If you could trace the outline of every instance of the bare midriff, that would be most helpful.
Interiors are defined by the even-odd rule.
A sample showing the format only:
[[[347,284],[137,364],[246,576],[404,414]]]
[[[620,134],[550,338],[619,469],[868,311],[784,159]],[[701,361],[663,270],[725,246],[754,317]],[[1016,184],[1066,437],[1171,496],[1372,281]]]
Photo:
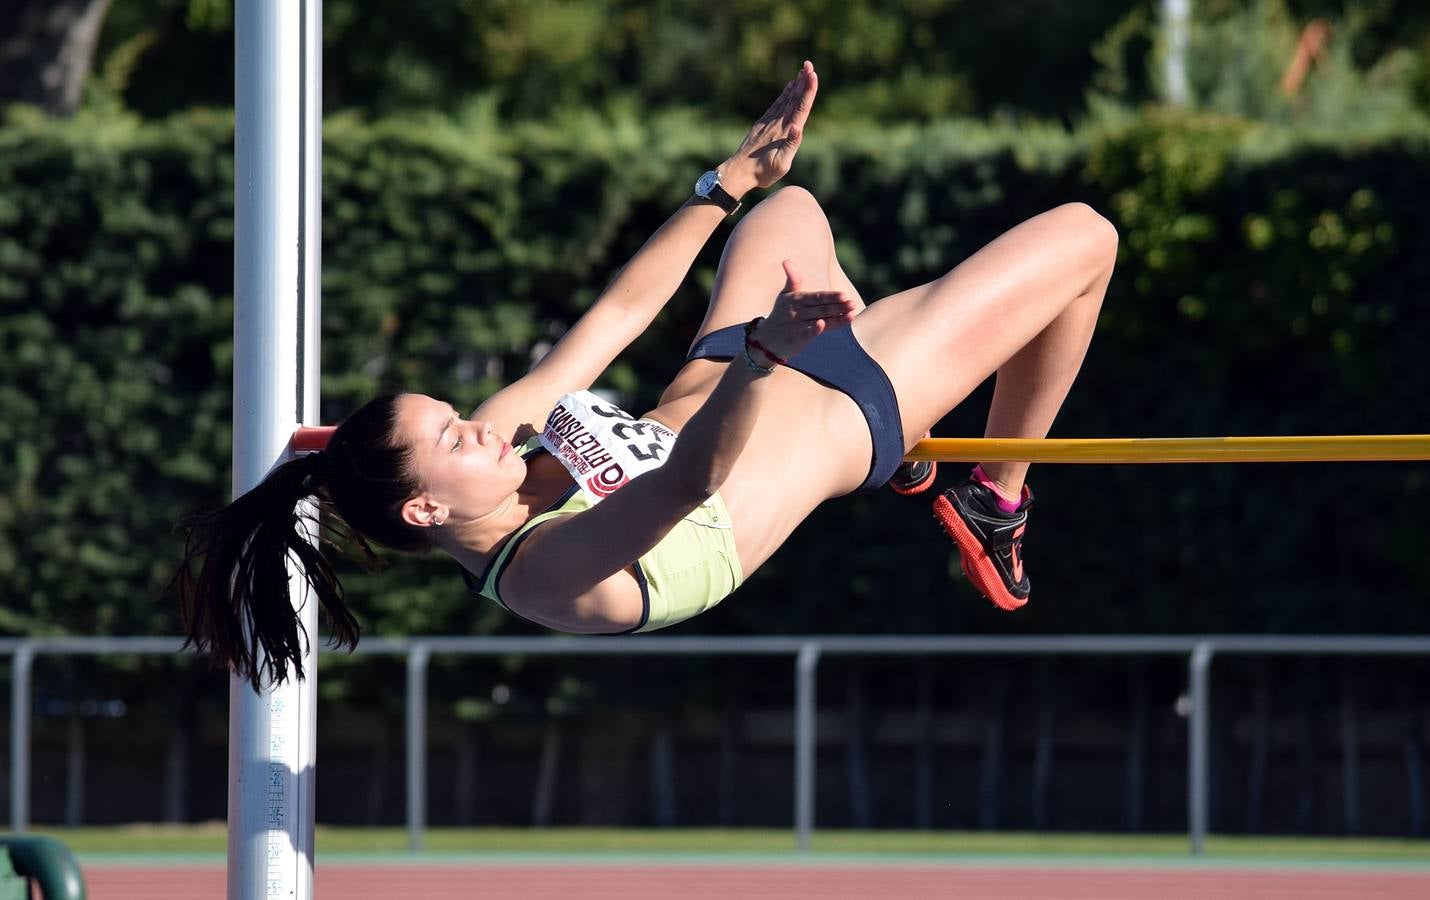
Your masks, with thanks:
[[[868,428],[856,404],[847,396],[792,370],[780,369],[771,376],[777,380],[747,446],[759,452],[742,454],[720,491],[730,513],[737,548],[746,576],[764,562],[821,501],[857,488],[867,472],[871,452]],[[728,363],[722,361],[694,360],[685,365],[663,395],[659,406],[645,415],[679,432],[710,395]]]

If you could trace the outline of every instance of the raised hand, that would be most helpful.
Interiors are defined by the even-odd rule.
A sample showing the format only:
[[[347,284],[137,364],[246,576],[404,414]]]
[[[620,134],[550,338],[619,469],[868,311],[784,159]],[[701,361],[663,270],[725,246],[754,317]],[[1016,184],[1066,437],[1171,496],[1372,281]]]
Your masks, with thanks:
[[[811,61],[806,60],[766,112],[752,125],[736,153],[721,166],[722,184],[736,197],[754,187],[768,188],[788,173],[801,142],[803,131],[817,93],[818,78]]]
[[[769,314],[763,318],[751,336],[767,353],[787,360],[801,351],[819,335],[831,329],[848,326],[855,314],[854,302],[838,290],[806,291],[802,289],[803,279],[790,259],[782,262],[787,279],[785,289],[778,296]],[[766,363],[752,342],[752,356],[757,362]],[[769,363],[778,361],[770,358]]]

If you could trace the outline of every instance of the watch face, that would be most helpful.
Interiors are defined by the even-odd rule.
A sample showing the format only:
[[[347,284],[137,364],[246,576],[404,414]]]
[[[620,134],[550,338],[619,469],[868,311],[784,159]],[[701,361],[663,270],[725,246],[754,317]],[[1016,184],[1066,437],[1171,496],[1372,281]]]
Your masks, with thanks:
[[[702,197],[707,197],[712,188],[718,183],[718,175],[713,169],[704,173],[698,180],[695,187],[695,193]]]

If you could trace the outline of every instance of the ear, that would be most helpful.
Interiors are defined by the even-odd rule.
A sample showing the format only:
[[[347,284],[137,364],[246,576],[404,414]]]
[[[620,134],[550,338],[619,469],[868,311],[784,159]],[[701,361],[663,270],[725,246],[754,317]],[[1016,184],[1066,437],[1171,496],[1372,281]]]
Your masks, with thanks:
[[[432,527],[442,524],[448,516],[450,511],[446,506],[435,502],[428,495],[424,494],[409,499],[401,507],[400,514],[403,521],[408,524],[420,527]]]

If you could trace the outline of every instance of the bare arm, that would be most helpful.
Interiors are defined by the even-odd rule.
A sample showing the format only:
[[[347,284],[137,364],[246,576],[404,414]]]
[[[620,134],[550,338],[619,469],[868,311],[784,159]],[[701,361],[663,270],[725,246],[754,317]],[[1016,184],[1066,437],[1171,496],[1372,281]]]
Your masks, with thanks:
[[[707,401],[685,425],[665,465],[637,478],[590,510],[541,525],[519,550],[504,580],[503,595],[519,613],[555,627],[576,631],[615,630],[625,617],[614,609],[628,597],[610,579],[655,546],[683,518],[719,489],[748,443],[757,421],[770,380],[740,358],[730,363]],[[800,292],[798,275],[787,260],[785,265],[789,280],[771,312],[754,332],[754,339],[778,357],[791,357],[826,329],[847,326],[853,317],[854,302],[838,292]],[[775,363],[757,349],[749,353],[758,364]]]
[[[589,387],[619,354],[647,328],[682,283],[695,258],[725,214],[721,207],[693,199],[682,206],[638,251],[580,319],[527,375],[492,396],[473,413],[474,417],[490,421],[500,434],[511,436],[520,425],[537,423],[563,393]],[[798,148],[817,89],[817,75],[808,61],[761,118],[753,125],[736,153],[718,167],[725,190],[738,198],[754,187],[770,187],[788,172]]]
[[[644,332],[683,281],[693,261],[726,214],[716,205],[691,200],[682,205],[642,246],[588,310],[529,373],[491,396],[472,414],[475,418],[491,421],[498,434],[511,436],[519,425],[539,422],[563,393],[589,387],[619,353]]]
[[[768,382],[739,363],[731,364],[707,403],[683,431],[664,466],[641,475],[589,510],[547,522],[535,529],[514,556],[501,584],[502,597],[510,608],[526,618],[555,629],[576,633],[623,631],[635,624],[640,614],[627,578],[617,577],[656,544],[715,491],[707,486],[727,473],[752,431]],[[722,410],[730,417],[729,429],[721,428],[715,416]]]

